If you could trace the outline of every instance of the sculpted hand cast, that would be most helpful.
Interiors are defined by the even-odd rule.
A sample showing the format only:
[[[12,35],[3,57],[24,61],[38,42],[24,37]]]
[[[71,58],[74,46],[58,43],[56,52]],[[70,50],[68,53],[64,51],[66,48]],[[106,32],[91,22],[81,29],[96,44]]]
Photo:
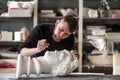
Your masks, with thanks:
[[[44,56],[35,58],[26,57],[21,55],[20,53],[18,57],[17,67],[16,74],[16,78],[18,78],[22,76],[22,74],[26,74],[28,76],[31,74],[35,74],[39,76],[42,73],[47,73],[52,74],[56,76],[63,76],[67,75],[77,68],[78,66],[78,58],[71,54],[69,51],[65,50],[60,51],[54,50],[56,51],[47,51]]]

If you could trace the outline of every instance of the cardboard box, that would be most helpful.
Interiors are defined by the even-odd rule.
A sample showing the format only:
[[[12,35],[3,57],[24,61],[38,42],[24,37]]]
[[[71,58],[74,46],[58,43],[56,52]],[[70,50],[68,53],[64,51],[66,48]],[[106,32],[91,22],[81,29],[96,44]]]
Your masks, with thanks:
[[[114,53],[113,56],[113,75],[120,75],[120,53]]]
[[[0,41],[12,41],[13,39],[13,32],[3,31],[1,32],[2,36],[2,37]]]
[[[8,9],[8,15],[11,17],[31,17],[32,15],[32,10],[30,9]]]
[[[96,66],[112,66],[113,64],[113,55],[88,55],[88,58],[91,63]]]

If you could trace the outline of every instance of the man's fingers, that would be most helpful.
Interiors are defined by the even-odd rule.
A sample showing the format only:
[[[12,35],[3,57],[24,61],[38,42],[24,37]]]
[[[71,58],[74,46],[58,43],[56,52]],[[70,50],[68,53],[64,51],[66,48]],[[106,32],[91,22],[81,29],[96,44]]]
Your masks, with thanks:
[[[70,51],[71,53],[72,54],[79,58],[79,55],[77,51],[76,50],[72,50]]]
[[[77,54],[79,53],[75,50],[71,50],[71,53],[73,54]]]
[[[38,41],[39,46],[46,47],[48,48],[49,44],[49,42],[48,44],[46,39],[43,39]]]
[[[47,43],[46,46],[47,49],[49,47],[49,43]]]

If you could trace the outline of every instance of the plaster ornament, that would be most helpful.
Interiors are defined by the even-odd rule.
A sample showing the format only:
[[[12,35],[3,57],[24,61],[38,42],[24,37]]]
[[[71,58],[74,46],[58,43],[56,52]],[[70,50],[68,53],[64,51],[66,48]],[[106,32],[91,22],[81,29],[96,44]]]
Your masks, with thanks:
[[[21,28],[21,35],[22,41],[25,41],[29,35],[30,34],[30,30],[26,27],[22,27],[24,28]]]
[[[25,74],[28,76],[31,74],[35,74],[39,76],[42,73],[46,73],[53,74],[55,76],[63,76],[67,75],[77,68],[78,66],[78,58],[70,53],[69,51],[65,50],[58,51],[56,50],[54,51],[47,51],[44,56],[39,57],[35,58],[32,58],[23,56],[20,54],[19,53],[17,63],[16,78],[17,78],[21,77],[24,73]]]

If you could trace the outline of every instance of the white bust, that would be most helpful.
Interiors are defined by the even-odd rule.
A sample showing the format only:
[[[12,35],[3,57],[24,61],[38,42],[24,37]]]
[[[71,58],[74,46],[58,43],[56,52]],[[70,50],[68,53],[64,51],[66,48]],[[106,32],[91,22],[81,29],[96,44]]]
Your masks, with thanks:
[[[77,57],[76,57],[69,52],[70,51],[64,50],[60,51],[54,50],[56,51],[47,51],[44,56],[35,58],[25,57],[20,54],[19,54],[18,58],[17,67],[16,74],[16,78],[19,78],[22,74],[26,74],[28,76],[31,74],[35,74],[39,76],[41,72],[42,74],[43,72],[46,73],[52,74],[56,76],[63,76],[67,75],[77,68],[78,66],[78,61]]]

